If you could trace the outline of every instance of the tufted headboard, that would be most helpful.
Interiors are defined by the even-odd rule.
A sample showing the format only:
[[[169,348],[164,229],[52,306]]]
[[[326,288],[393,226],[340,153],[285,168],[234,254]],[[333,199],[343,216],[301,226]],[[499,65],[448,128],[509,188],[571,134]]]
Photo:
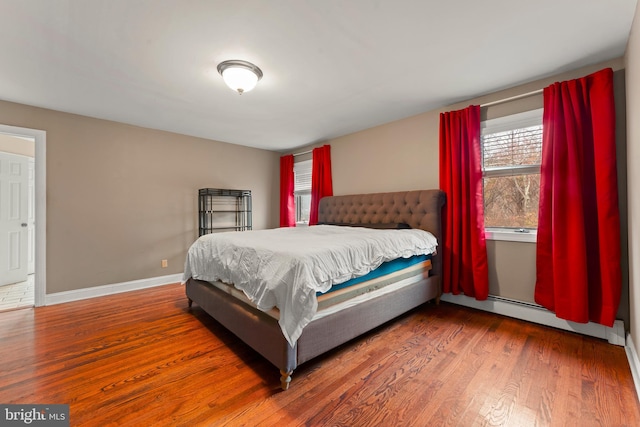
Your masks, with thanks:
[[[439,189],[425,190],[334,196],[325,197],[320,200],[318,217],[320,223],[345,224],[406,224],[413,228],[422,229],[430,232],[435,235],[440,246],[441,242],[441,213],[445,200],[445,193]],[[435,258],[432,272],[439,275],[441,271],[440,257]]]

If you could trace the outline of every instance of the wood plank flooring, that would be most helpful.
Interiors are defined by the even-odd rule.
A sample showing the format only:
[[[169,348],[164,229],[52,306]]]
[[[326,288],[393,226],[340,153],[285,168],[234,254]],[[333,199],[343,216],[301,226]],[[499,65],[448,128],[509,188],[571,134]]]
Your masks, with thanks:
[[[189,313],[183,287],[177,284],[77,302],[0,313],[0,403],[69,403],[72,426],[80,426],[514,426],[640,426],[640,409],[624,349],[603,341],[449,304],[425,305],[328,354],[303,364],[294,372],[290,390],[281,392],[277,369],[238,340],[196,306]]]

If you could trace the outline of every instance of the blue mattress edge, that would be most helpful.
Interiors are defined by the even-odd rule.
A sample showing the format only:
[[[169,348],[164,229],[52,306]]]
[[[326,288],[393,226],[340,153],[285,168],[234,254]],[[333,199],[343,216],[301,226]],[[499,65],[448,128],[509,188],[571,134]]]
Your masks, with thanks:
[[[392,273],[425,261],[431,259],[431,254],[425,255],[417,255],[407,258],[400,258],[382,263],[379,267],[363,276],[360,276],[332,286],[327,292],[316,292],[317,296],[328,293],[347,288],[348,287]]]

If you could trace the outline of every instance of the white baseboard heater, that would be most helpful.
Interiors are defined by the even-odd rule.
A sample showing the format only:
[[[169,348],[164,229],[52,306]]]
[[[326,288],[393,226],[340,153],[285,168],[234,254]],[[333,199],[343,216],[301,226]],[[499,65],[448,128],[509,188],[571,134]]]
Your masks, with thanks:
[[[491,295],[484,301],[478,301],[473,298],[462,295],[443,294],[440,300],[506,316],[561,329],[603,339],[614,345],[625,346],[625,335],[624,324],[622,320],[615,320],[613,327],[609,327],[591,322],[584,324],[567,321],[556,317],[554,313],[539,305],[532,303],[519,301]]]

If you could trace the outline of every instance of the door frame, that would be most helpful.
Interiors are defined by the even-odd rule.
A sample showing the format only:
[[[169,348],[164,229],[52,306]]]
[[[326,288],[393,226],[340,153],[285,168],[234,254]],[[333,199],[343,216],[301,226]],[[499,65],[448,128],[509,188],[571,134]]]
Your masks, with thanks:
[[[36,225],[35,230],[35,264],[34,305],[37,307],[45,305],[46,293],[46,178],[46,131],[0,124],[0,133],[20,137],[29,137],[35,139],[35,221]]]

